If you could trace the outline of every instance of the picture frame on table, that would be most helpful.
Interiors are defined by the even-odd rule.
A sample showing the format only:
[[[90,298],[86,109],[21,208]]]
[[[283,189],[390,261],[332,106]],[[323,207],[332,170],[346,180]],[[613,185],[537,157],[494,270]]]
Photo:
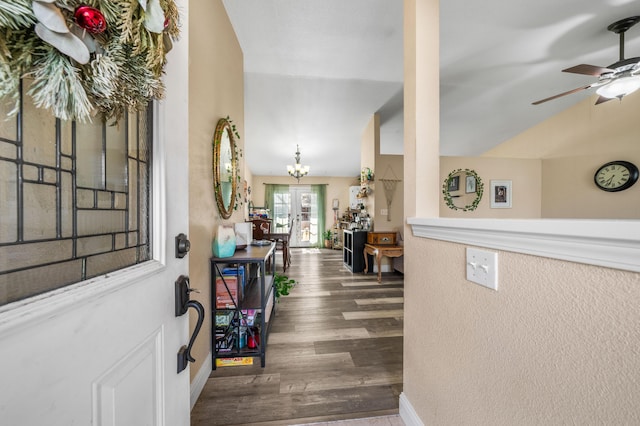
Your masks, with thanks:
[[[475,193],[476,191],[476,180],[475,176],[466,176],[465,183],[465,193]]]
[[[490,180],[490,188],[491,186],[490,194],[491,208],[512,208],[512,180]]]

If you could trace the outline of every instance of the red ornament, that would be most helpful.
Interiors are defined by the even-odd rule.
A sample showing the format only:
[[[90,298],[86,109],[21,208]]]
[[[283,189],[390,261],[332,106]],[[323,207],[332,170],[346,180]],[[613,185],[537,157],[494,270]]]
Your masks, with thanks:
[[[100,10],[89,6],[79,6],[74,13],[75,22],[81,27],[93,34],[103,33],[107,27],[106,20]]]

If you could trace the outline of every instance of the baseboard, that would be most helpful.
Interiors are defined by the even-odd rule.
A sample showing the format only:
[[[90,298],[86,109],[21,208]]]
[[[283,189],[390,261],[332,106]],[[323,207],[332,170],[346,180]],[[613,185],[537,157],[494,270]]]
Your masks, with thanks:
[[[420,419],[407,398],[403,391],[399,399],[399,413],[401,418],[406,426],[424,426],[424,423]]]
[[[190,389],[190,405],[191,411],[196,403],[212,371],[212,358],[211,353],[208,353],[205,360],[195,376],[191,384]]]

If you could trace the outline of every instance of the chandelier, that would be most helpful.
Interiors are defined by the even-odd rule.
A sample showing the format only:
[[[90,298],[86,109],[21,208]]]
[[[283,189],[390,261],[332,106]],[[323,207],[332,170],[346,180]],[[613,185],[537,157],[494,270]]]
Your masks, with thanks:
[[[299,145],[297,145],[297,149],[295,157],[296,162],[294,166],[287,165],[287,171],[289,175],[297,179],[298,183],[301,177],[303,177],[309,173],[309,166],[302,166],[300,163],[300,156]]]

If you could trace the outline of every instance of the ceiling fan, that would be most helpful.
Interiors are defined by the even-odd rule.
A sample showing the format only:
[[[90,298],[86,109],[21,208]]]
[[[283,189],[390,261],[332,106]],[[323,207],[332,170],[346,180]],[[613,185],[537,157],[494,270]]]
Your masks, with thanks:
[[[630,28],[640,21],[640,16],[634,16],[614,22],[606,29],[620,35],[620,60],[606,67],[602,67],[585,64],[578,65],[562,70],[566,72],[600,77],[597,82],[546,98],[532,103],[534,106],[560,97],[595,87],[599,87],[596,93],[600,95],[595,104],[599,104],[610,100],[616,98],[622,99],[623,96],[627,95],[640,88],[640,57],[624,59],[624,33]]]

